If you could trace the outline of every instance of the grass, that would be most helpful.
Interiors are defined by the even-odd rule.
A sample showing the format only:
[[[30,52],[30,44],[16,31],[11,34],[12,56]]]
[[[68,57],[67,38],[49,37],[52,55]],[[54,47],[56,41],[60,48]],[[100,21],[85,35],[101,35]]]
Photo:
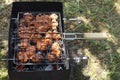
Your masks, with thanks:
[[[64,4],[64,16],[69,18],[70,17],[79,17],[82,21],[81,25],[77,23],[77,21],[72,22],[70,21],[65,22],[65,32],[78,32],[82,33],[87,32],[106,32],[110,34],[111,36],[111,37],[105,40],[82,40],[70,41],[66,42],[68,43],[70,53],[79,53],[80,48],[82,52],[82,53],[87,56],[89,57],[89,59],[86,63],[83,61],[73,70],[74,78],[73,80],[119,80],[120,78],[120,49],[120,24],[120,0],[71,0],[59,0],[61,2],[65,3]],[[5,11],[5,13],[0,15],[0,30],[1,34],[4,34],[5,31],[8,32],[8,25],[9,25],[7,20],[10,14],[9,12],[10,10],[6,12],[3,5],[2,9],[0,6],[0,11]],[[6,80],[7,78],[7,71],[5,62],[0,61],[0,64],[2,64],[0,67],[0,80]],[[4,46],[0,46],[0,60],[2,57],[6,57],[6,54],[3,54],[6,52],[6,48]],[[48,1],[59,1],[58,0],[45,0]],[[3,39],[1,40],[7,40],[7,38]],[[35,1],[39,1],[41,0],[37,0]],[[0,41],[1,43],[3,42],[1,41]],[[33,0],[29,0],[31,1]]]

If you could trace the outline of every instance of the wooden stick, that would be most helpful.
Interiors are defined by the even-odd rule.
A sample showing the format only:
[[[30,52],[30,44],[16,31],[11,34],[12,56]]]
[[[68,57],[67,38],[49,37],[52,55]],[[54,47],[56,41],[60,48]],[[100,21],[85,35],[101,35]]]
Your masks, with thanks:
[[[83,36],[84,34],[84,38],[89,39],[105,39],[109,37],[107,33],[84,33]]]

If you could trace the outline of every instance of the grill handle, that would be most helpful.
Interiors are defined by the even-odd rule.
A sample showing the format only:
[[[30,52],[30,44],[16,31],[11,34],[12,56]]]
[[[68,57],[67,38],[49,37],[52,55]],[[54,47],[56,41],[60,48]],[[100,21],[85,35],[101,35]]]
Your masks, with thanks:
[[[108,33],[63,33],[63,39],[66,40],[73,40],[86,39],[105,39],[109,38],[109,37]]]

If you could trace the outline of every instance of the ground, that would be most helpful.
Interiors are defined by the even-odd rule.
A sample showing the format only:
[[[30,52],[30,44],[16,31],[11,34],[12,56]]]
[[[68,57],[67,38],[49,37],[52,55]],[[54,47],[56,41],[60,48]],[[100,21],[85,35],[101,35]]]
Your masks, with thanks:
[[[65,21],[65,32],[77,32],[81,33],[90,32],[106,32],[108,33],[110,37],[108,39],[100,40],[80,40],[68,41],[66,42],[69,50],[70,55],[71,54],[81,55],[85,55],[89,57],[89,59],[85,61],[81,61],[73,70],[73,80],[119,80],[120,78],[120,32],[120,0],[45,0],[48,1],[58,1],[63,2],[64,6],[64,17],[70,18],[71,17],[79,17],[81,21],[81,23],[78,23],[78,21]],[[7,61],[2,61],[1,59],[6,58],[7,54],[7,43],[8,39],[7,34],[8,36],[9,22],[11,8],[11,4],[5,4],[5,0],[1,0],[0,4],[0,80],[9,80],[7,72]],[[20,0],[23,1],[43,1],[41,0]]]

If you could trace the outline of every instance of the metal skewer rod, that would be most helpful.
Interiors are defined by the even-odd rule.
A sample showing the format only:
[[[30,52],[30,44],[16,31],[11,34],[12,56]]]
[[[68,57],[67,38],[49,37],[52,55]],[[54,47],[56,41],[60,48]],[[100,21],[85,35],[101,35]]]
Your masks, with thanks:
[[[3,61],[10,61],[8,60],[12,61],[15,59],[0,59]]]

